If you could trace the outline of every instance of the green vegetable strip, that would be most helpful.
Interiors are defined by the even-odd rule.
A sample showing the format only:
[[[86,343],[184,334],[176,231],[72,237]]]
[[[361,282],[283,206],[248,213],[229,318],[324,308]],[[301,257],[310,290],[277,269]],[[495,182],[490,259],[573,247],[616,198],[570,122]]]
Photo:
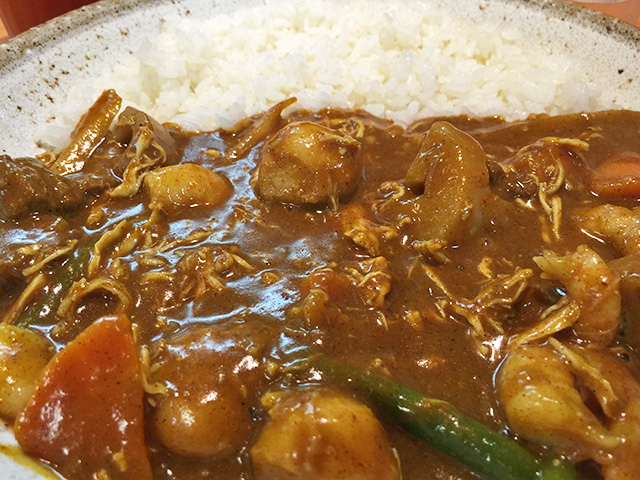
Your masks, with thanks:
[[[90,258],[93,247],[97,238],[76,250],[74,258],[67,262],[55,276],[55,284],[50,293],[41,300],[33,303],[21,314],[16,323],[17,326],[23,327],[35,324],[44,324],[51,321],[55,316],[62,300],[75,282],[82,278],[86,266]]]
[[[96,234],[91,237],[80,247],[76,249],[74,257],[63,266],[55,275],[55,284],[50,293],[41,300],[33,303],[30,307],[25,310],[16,322],[16,325],[24,327],[29,325],[40,324],[44,325],[51,324],[63,299],[69,291],[75,282],[84,277],[86,267],[90,260],[93,249],[103,234]],[[148,221],[148,215],[145,213],[133,215],[129,220],[134,229]]]
[[[576,478],[575,470],[570,463],[559,459],[544,468],[536,458],[512,440],[486,427],[480,423],[464,415],[452,405],[444,401],[428,398],[415,391],[397,384],[390,380],[372,373],[336,365],[325,359],[319,359],[312,362],[311,366],[320,371],[330,380],[352,388],[366,395],[373,404],[385,415],[401,427],[449,456],[458,460],[474,472],[488,479],[503,480],[571,480]]]
[[[573,480],[577,478],[577,473],[573,464],[567,460],[561,457],[557,457],[553,456],[542,461],[540,480]]]

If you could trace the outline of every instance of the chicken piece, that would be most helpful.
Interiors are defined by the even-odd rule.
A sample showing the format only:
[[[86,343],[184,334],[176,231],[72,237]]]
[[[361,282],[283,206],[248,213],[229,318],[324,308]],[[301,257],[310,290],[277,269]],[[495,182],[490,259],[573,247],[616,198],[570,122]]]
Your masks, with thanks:
[[[0,219],[14,219],[38,212],[60,212],[73,209],[83,201],[83,193],[78,184],[71,180],[53,172],[39,161],[31,158],[18,158],[14,159],[6,155],[1,155],[0,160]]]
[[[579,320],[581,311],[580,307],[576,301],[571,301],[563,296],[559,301],[542,312],[537,323],[527,329],[512,336],[508,342],[508,349],[513,350],[524,344],[534,343],[552,336],[561,331],[571,327]]]
[[[397,461],[382,427],[369,408],[350,398],[332,390],[312,390],[292,391],[265,396],[262,401],[269,410],[269,419],[262,431],[258,441],[250,451],[256,480],[399,480],[401,477]]]
[[[6,324],[0,324],[0,415],[5,418],[13,420],[28,402],[40,379],[48,362],[54,354],[54,349],[52,344],[36,333],[25,329]]]
[[[640,478],[640,433],[640,385],[634,376],[619,359],[607,352],[595,350],[582,349],[581,353],[587,363],[598,372],[602,373],[611,387],[612,409],[605,409],[610,422],[609,431],[615,436],[622,439],[619,445],[611,452],[607,452],[595,459],[601,466],[605,480],[634,480]]]
[[[192,208],[201,207],[215,208],[223,203],[230,197],[233,190],[232,183],[225,177],[196,164],[180,164],[156,169],[145,176],[144,183],[149,193],[150,199],[149,207],[153,210],[161,210],[169,214]]]
[[[502,365],[496,378],[496,384],[501,405],[506,415],[511,429],[516,433],[530,440],[549,445],[557,445],[569,452],[576,451],[581,453],[580,460],[592,457],[602,449],[612,450],[620,443],[619,438],[607,430],[598,419],[587,407],[575,385],[575,376],[571,366],[562,355],[549,345],[541,346],[525,346],[516,350],[508,356]]]
[[[372,256],[380,255],[380,247],[381,241],[389,240],[398,236],[397,230],[392,227],[378,224],[368,218],[364,208],[360,205],[350,205],[340,211],[339,216],[341,230],[344,236],[351,239],[354,244],[364,249]]]
[[[349,321],[349,317],[341,308],[342,304],[350,305],[357,301],[358,294],[357,289],[351,280],[345,276],[338,273],[328,267],[314,271],[302,280],[300,291],[303,298],[301,307],[294,307],[293,312],[297,311],[301,313],[308,326],[315,328],[324,328],[330,325],[338,325],[345,324]]]
[[[249,395],[257,389],[258,377],[261,371],[261,364],[254,344],[247,338],[239,339],[208,329],[198,329],[189,331],[170,341],[165,349],[153,359],[157,366],[152,376],[153,381],[167,386],[167,394],[157,398],[152,417],[153,426],[158,439],[171,452],[188,457],[215,457],[238,452],[250,439],[253,426]]]
[[[549,251],[545,251],[542,256],[534,257],[534,261],[549,278],[560,281],[566,289],[568,298],[576,302],[580,308],[580,315],[577,321],[572,325],[572,329],[579,338],[604,346],[609,344],[613,340],[620,322],[621,305],[620,282],[620,276],[610,269],[598,254],[585,245],[580,245],[576,251],[565,256],[561,256]]]
[[[406,174],[406,182],[415,192],[422,192],[419,196],[407,202],[389,202],[389,206],[402,223],[406,223],[414,239],[423,241],[436,240],[447,242],[453,241],[460,235],[474,229],[478,223],[478,203],[483,195],[488,193],[489,175],[486,163],[486,156],[480,144],[469,135],[457,129],[447,122],[435,122],[423,139],[419,152]]]
[[[127,107],[120,115],[112,130],[114,140],[121,144],[126,145],[130,148],[137,148],[137,142],[142,131],[146,130],[150,131],[154,139],[154,148],[162,150],[166,159],[166,163],[170,165],[178,162],[180,158],[176,146],[175,142],[169,130],[149,115],[132,107]]]
[[[529,346],[518,349],[505,360],[496,378],[500,402],[507,416],[510,426],[517,434],[529,439],[558,447],[576,461],[591,459],[600,464],[605,480],[632,480],[640,477],[640,465],[637,460],[640,453],[640,385],[634,376],[618,358],[605,350],[565,345],[553,338],[544,346]]]
[[[559,239],[562,220],[562,201],[558,193],[565,184],[573,190],[583,190],[585,164],[579,153],[589,148],[587,143],[575,139],[546,137],[522,148],[503,165],[492,163],[492,171],[493,189],[506,200],[517,199],[519,205],[525,208],[532,208],[536,197],[544,213],[548,215],[555,239]],[[549,243],[550,238],[543,232],[543,239]]]
[[[508,160],[505,167],[511,193],[523,197],[529,190],[526,186],[532,181],[536,186],[534,194],[541,190],[550,195],[556,192],[567,180],[568,175],[577,184],[572,187],[580,188],[584,180],[579,174],[584,168],[583,162],[579,154],[588,148],[587,144],[578,140],[550,137],[545,137],[519,150],[514,157]],[[525,186],[524,192],[520,189]]]
[[[354,301],[356,294],[356,290],[350,279],[343,275],[341,275],[329,267],[324,267],[310,273],[302,279],[300,290],[303,297],[305,297],[314,290],[318,289],[324,291],[330,299],[338,303],[348,303]]]
[[[502,198],[508,201],[518,198],[528,199],[534,197],[538,190],[538,185],[534,177],[507,167],[493,160],[488,160],[487,165],[490,177],[490,183],[493,191]]]
[[[590,234],[598,236],[611,241],[623,254],[628,255],[635,253],[640,253],[640,208],[630,209],[620,206],[605,204],[597,207],[577,212],[574,217],[579,227],[583,229]]]
[[[279,131],[264,144],[260,153],[260,164],[252,179],[252,184],[258,196],[265,200],[300,205],[308,204],[327,205],[337,209],[338,201],[352,193],[356,188],[360,179],[362,166],[359,156],[359,142],[339,132],[314,123],[306,122],[296,122],[288,125]]]
[[[625,342],[636,351],[640,351],[640,253],[635,253],[612,261],[608,263],[609,267],[621,276],[622,318],[620,330]]]
[[[125,181],[126,186],[115,191],[123,194],[134,195],[146,171],[155,166],[176,164],[179,159],[174,139],[166,128],[144,112],[128,107],[122,112],[114,126],[104,137],[92,152],[90,157],[83,162],[82,168],[79,172],[70,174],[69,177],[77,181],[85,192],[100,193],[109,189],[115,189]]]

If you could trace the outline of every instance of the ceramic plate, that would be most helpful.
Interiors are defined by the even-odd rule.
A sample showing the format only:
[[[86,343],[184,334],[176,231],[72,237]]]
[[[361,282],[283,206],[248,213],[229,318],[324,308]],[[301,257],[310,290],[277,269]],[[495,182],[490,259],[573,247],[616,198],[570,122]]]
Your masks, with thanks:
[[[255,0],[104,0],[33,29],[0,46],[0,132],[0,152],[16,156],[32,155],[38,152],[34,139],[38,125],[53,117],[71,89],[84,85],[123,55],[129,54],[146,37],[158,29],[162,19],[173,14],[203,18],[261,5]],[[578,68],[587,73],[589,81],[602,85],[620,107],[640,109],[640,29],[559,0],[409,0],[431,2],[476,22],[508,22],[524,32],[534,45],[545,51],[572,56]],[[9,480],[33,480],[41,477],[28,468],[24,468],[7,457],[0,455],[0,477]],[[12,442],[12,434],[0,431],[0,444]]]

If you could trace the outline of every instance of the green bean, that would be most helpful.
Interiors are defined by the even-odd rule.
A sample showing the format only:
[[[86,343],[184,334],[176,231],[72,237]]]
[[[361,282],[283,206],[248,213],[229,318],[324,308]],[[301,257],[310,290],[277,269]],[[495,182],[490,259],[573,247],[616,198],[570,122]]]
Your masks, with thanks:
[[[86,268],[90,260],[93,249],[104,233],[98,233],[85,238],[81,246],[75,250],[73,258],[66,262],[59,271],[55,273],[53,286],[42,299],[31,304],[20,316],[15,323],[19,326],[26,326],[36,324],[47,325],[52,323],[55,318],[60,304],[75,282],[84,277]],[[149,220],[148,213],[140,213],[128,218],[134,229],[139,227]]]
[[[572,480],[578,477],[573,464],[563,457],[556,456],[552,456],[541,462],[540,480]]]
[[[55,274],[55,282],[49,293],[40,300],[33,303],[24,311],[16,321],[16,325],[22,327],[35,324],[44,324],[49,323],[55,316],[62,300],[75,282],[82,278],[86,266],[89,261],[93,247],[97,238],[95,238],[77,249],[75,252],[74,257],[64,264],[62,268]]]
[[[465,415],[452,405],[445,401],[428,398],[417,392],[373,373],[337,365],[323,358],[310,361],[311,368],[320,371],[328,380],[353,389],[362,394],[384,415],[399,426],[453,458],[459,461],[476,474],[491,480],[572,480],[577,477],[573,465],[561,458],[554,458],[553,461],[541,462],[514,441]]]

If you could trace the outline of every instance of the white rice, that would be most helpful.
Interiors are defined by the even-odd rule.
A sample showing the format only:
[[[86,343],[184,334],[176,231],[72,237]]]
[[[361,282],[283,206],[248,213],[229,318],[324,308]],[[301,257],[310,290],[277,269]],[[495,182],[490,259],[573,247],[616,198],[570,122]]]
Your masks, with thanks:
[[[90,88],[74,90],[60,119],[68,130],[103,88],[114,88],[129,104],[148,112],[162,122],[174,121],[189,129],[212,129],[230,126],[242,118],[259,112],[288,97],[298,97],[296,108],[318,109],[328,106],[365,109],[374,114],[405,124],[417,118],[434,115],[467,114],[474,116],[502,115],[509,119],[521,118],[533,113],[555,114],[612,107],[612,102],[573,65],[570,59],[535,47],[519,32],[505,25],[480,26],[422,2],[384,1],[372,8],[366,0],[353,0],[337,4],[328,0],[275,2],[211,19],[179,17],[166,19],[159,33],[143,42],[135,52],[98,78]]]

